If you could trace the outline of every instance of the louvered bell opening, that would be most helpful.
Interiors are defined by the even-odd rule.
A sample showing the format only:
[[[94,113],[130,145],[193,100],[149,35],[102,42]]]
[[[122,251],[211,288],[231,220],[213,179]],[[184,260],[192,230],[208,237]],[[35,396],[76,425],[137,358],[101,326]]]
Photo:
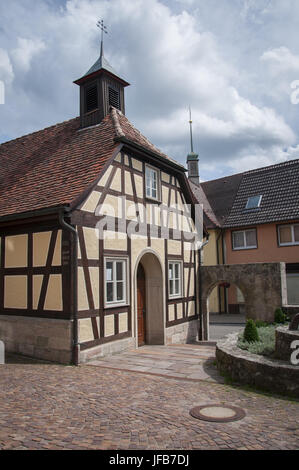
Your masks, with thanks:
[[[120,109],[120,95],[119,91],[114,89],[110,87],[109,88],[109,105],[114,107],[118,109]]]
[[[98,100],[97,87],[96,85],[87,89],[86,90],[85,95],[86,111],[87,113],[92,111],[98,108]]]

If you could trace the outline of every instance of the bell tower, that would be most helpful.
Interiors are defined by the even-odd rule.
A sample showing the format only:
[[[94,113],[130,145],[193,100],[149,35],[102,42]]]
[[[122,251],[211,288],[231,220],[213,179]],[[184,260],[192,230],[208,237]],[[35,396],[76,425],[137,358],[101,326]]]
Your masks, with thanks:
[[[191,152],[189,153],[187,157],[188,175],[189,180],[195,184],[199,186],[200,185],[199,170],[199,155],[194,152],[193,145],[192,121],[191,108],[190,110],[190,117],[189,121],[190,127]]]
[[[103,37],[107,30],[103,20],[98,22],[97,26],[101,29],[102,33],[100,57],[84,76],[73,82],[80,87],[80,116],[81,128],[92,126],[100,123],[109,112],[110,106],[116,107],[125,115],[125,105],[124,88],[130,84],[119,77],[117,73],[111,66],[104,55],[104,44]]]

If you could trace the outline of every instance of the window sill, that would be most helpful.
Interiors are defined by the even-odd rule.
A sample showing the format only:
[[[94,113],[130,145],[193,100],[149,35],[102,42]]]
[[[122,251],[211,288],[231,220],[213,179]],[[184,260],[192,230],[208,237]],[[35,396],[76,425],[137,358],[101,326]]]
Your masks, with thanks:
[[[180,294],[181,295],[173,296],[169,296],[169,301],[176,300],[183,300],[184,297]]]
[[[259,248],[256,246],[255,247],[251,247],[239,248],[233,248],[233,251],[242,251],[255,250]]]
[[[286,244],[280,244],[277,246],[282,247],[295,247],[297,246],[298,248],[299,244],[299,243],[288,243]]]
[[[159,199],[152,198],[148,196],[146,196],[145,199],[148,203],[149,202],[157,204],[162,204],[162,201]]]
[[[131,306],[127,303],[114,303],[112,304],[105,304],[104,307],[105,310],[120,308],[127,307]]]

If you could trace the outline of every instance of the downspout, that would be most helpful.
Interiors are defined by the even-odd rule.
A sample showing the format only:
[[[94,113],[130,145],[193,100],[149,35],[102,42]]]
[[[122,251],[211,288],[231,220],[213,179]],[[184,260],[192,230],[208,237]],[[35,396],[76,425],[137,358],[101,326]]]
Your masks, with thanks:
[[[226,263],[225,254],[226,256],[225,250],[225,246],[224,237],[225,229],[223,229],[221,230],[222,240],[222,252],[223,264],[227,264]],[[224,293],[225,313],[228,313],[228,304],[227,293],[227,289],[224,289]]]
[[[202,279],[201,268],[202,264],[201,257],[201,252],[205,246],[209,243],[209,240],[210,234],[208,233],[206,242],[202,244],[198,251],[199,261],[199,300],[200,312],[199,331],[199,336],[203,341],[203,328],[202,309]]]
[[[217,265],[220,265],[220,261],[219,246],[219,241],[222,235],[222,229],[220,229],[220,232],[216,240],[216,245],[217,261]],[[219,312],[220,314],[222,313],[221,298],[221,289],[218,285],[218,293],[217,291],[218,297]]]
[[[73,269],[72,275],[73,281],[73,286],[72,293],[73,297],[72,301],[73,337],[73,342],[72,361],[73,365],[78,366],[79,364],[79,359],[80,347],[78,333],[78,303],[77,299],[78,289],[78,282],[77,278],[78,266],[78,237],[77,230],[72,226],[67,223],[64,218],[65,213],[62,210],[59,214],[59,221],[61,226],[66,230],[70,232],[73,239],[71,258],[73,261],[71,265]]]

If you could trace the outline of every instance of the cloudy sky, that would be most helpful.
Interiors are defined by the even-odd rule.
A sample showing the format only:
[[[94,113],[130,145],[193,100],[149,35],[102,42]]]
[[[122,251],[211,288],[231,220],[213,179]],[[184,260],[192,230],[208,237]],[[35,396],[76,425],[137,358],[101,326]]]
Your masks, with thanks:
[[[96,19],[104,18],[110,34],[105,37],[105,54],[111,64],[131,85],[126,91],[126,115],[154,144],[184,164],[189,148],[188,110],[190,104],[193,114],[195,150],[199,153],[202,179],[206,180],[299,157],[299,104],[294,104],[299,96],[299,43],[298,38],[299,0],[42,0],[11,0],[0,4],[0,79],[5,85],[5,104],[0,106],[0,143],[68,119],[77,115],[79,106],[78,89],[72,82],[84,74],[97,59],[100,49]],[[298,92],[290,87],[298,85]]]

